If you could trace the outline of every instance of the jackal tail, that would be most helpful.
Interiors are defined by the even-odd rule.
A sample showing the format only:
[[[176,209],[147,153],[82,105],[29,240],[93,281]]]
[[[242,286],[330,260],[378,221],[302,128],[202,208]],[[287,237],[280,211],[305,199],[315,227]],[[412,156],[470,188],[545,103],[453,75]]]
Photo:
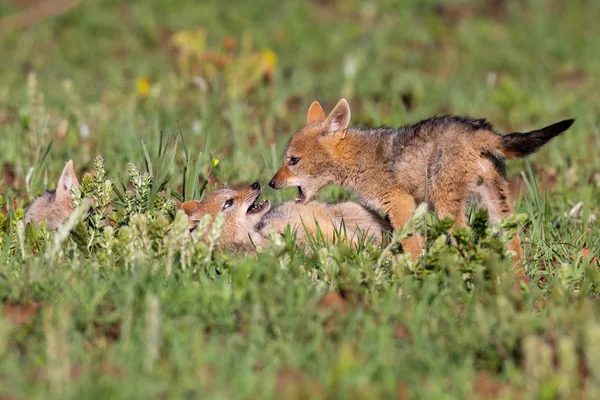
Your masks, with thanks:
[[[511,133],[500,137],[500,145],[498,149],[499,153],[505,158],[522,158],[534,153],[551,140],[564,132],[574,123],[574,119],[564,120],[543,128],[524,133]]]

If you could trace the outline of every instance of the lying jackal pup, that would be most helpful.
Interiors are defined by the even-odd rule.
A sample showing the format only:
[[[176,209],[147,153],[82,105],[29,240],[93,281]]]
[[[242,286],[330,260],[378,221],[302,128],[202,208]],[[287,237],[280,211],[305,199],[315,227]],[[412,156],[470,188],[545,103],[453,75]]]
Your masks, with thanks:
[[[340,234],[342,239],[346,238],[354,243],[364,236],[371,238],[374,243],[381,243],[383,237],[390,232],[391,226],[379,216],[356,203],[348,202],[330,205],[316,202],[300,204],[291,201],[272,208],[268,200],[256,202],[262,193],[260,183],[256,182],[243,190],[220,189],[208,195],[201,201],[194,200],[182,203],[181,207],[189,217],[189,229],[194,229],[201,218],[207,214],[214,216],[224,212],[225,220],[218,247],[230,249],[251,250],[253,245],[265,247],[268,243],[267,234],[271,229],[283,234],[288,226],[295,232],[298,243],[308,243],[308,234],[314,237],[319,229],[324,238],[330,242]]]
[[[313,102],[308,110],[307,125],[294,134],[286,148],[283,165],[270,182],[270,186],[276,189],[292,186],[298,187],[297,203],[307,203],[319,189],[327,185],[338,185],[355,192],[368,207],[387,213],[395,230],[402,228],[413,212],[416,204],[427,200],[440,218],[451,215],[460,226],[466,224],[465,209],[469,198],[479,197],[488,211],[491,222],[496,222],[514,211],[510,203],[505,168],[505,159],[522,158],[538,150],[546,143],[569,128],[575,120],[566,120],[535,131],[500,136],[486,120],[447,116],[428,119],[411,126],[396,128],[359,128],[349,127],[351,113],[348,102],[342,98],[327,117],[318,102]],[[421,252],[420,239],[412,237],[402,243],[405,250],[417,257]],[[520,247],[517,237],[511,247],[519,253]]]
[[[32,223],[37,227],[45,219],[49,230],[55,230],[73,213],[74,209],[71,197],[71,188],[75,186],[80,186],[74,170],[73,161],[68,161],[63,170],[55,191],[46,191],[46,193],[36,198],[28,208],[24,217],[24,224]]]

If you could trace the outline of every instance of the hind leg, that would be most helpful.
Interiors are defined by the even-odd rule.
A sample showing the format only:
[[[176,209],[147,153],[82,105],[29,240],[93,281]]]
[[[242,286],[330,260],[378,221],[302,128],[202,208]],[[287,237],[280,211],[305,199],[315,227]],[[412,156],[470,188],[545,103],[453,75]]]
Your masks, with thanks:
[[[458,180],[454,177],[443,179],[443,177],[438,177],[430,186],[430,199],[437,215],[440,220],[447,216],[453,217],[455,226],[467,226],[466,211],[466,205],[469,193],[469,185],[465,184],[464,179]]]
[[[441,196],[435,200],[431,199],[434,204],[435,210],[440,220],[448,216],[452,217],[454,220],[454,226],[466,226],[467,222],[465,213],[466,205],[466,197],[461,199],[459,198],[450,198],[443,196]]]
[[[467,226],[466,211],[467,198],[475,185],[477,177],[475,168],[478,164],[478,153],[472,150],[468,143],[457,142],[446,146],[435,156],[430,166],[431,175],[428,185],[430,201],[440,219],[449,216],[453,218],[456,226]]]
[[[464,197],[462,191],[456,192],[451,191],[449,192],[438,192],[432,190],[431,197],[437,215],[440,220],[448,216],[452,217],[454,219],[454,223],[450,230],[450,233],[454,233],[455,228],[459,226],[467,226],[466,211],[467,196],[465,192]],[[450,238],[452,243],[456,245],[457,243],[453,235],[451,235]]]
[[[450,230],[450,239],[453,245],[457,245],[457,242],[453,234],[457,226],[467,226],[466,207],[468,195],[467,187],[464,183],[464,179],[457,179],[456,181],[446,180],[441,184],[440,180],[436,179],[430,187],[430,199],[437,215],[440,220],[448,216],[453,217],[454,223]]]
[[[513,208],[508,197],[508,184],[505,178],[496,173],[484,182],[478,189],[482,199],[483,205],[487,208],[490,222],[495,223],[500,222],[502,218],[509,216],[513,213]],[[513,260],[517,270],[517,277],[525,276],[525,272],[522,263],[522,254],[519,235],[518,232],[509,244],[508,248],[517,254]]]

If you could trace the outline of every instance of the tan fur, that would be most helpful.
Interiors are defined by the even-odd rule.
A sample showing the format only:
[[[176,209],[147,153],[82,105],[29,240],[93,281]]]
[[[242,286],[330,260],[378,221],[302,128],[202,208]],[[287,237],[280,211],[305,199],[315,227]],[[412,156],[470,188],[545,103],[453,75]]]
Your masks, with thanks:
[[[427,201],[440,217],[452,216],[460,226],[466,223],[465,210],[468,199],[478,196],[489,212],[493,223],[512,212],[504,169],[504,158],[518,155],[504,144],[502,136],[494,132],[486,121],[457,117],[434,118],[409,127],[367,129],[349,128],[350,108],[345,99],[341,99],[325,119],[313,110],[319,109],[315,103],[311,105],[306,125],[293,135],[286,149],[283,165],[270,182],[270,186],[276,189],[293,186],[299,187],[299,202],[308,202],[319,189],[327,185],[338,185],[356,193],[364,204],[373,209],[387,213],[395,230],[403,227],[415,209],[416,204]],[[402,243],[405,250],[416,257],[422,252],[421,239],[413,237]],[[538,143],[526,152],[531,153],[542,145]],[[510,246],[517,251],[518,239]]]
[[[314,239],[319,233],[327,243],[338,241],[348,242],[356,244],[365,237],[378,246],[390,234],[392,227],[377,214],[356,203],[348,202],[333,204],[326,204],[314,201],[304,204],[300,204],[293,201],[287,201],[276,207],[264,216],[257,228],[265,236],[272,228],[277,232],[283,234],[288,226],[295,233],[297,241],[302,244],[309,243],[309,236]]]
[[[36,198],[29,207],[26,212],[24,219],[25,225],[32,223],[37,227],[43,220],[47,221],[48,230],[55,230],[73,213],[74,209],[71,197],[71,188],[75,186],[78,187],[79,183],[74,170],[73,161],[69,160],[65,166],[57,185],[55,192],[47,192],[43,195]]]
[[[329,243],[336,239],[349,241],[356,243],[363,238],[369,238],[377,245],[391,232],[391,226],[378,215],[355,203],[349,202],[331,205],[315,202],[300,204],[293,202],[286,202],[271,209],[269,202],[265,202],[259,212],[248,214],[248,209],[261,194],[261,190],[248,187],[241,190],[221,189],[210,194],[201,201],[194,200],[182,203],[181,207],[190,218],[190,229],[194,229],[200,219],[207,214],[213,217],[220,213],[224,214],[225,220],[219,243],[220,248],[250,251],[255,246],[265,247],[268,243],[268,232],[272,230],[284,235],[288,225],[295,234],[298,243],[305,244],[309,242],[308,236],[314,237],[318,230]],[[231,207],[223,208],[227,200],[233,200]]]

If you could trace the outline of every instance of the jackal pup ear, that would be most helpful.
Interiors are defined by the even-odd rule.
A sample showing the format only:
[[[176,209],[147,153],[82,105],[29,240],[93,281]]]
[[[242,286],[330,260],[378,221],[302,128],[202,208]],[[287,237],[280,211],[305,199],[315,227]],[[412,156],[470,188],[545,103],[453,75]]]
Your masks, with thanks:
[[[313,101],[315,102],[312,102],[309,108],[307,116],[307,124],[310,124],[316,122],[321,122],[325,120],[326,116],[322,107],[318,101]]]
[[[189,201],[183,202],[180,207],[188,216],[191,216],[192,214],[197,208],[200,202],[197,200],[191,200]]]
[[[70,196],[70,192],[72,187],[79,186],[79,183],[75,173],[73,161],[69,160],[65,166],[63,170],[56,189],[56,195],[59,197],[66,196]]]
[[[329,133],[333,133],[341,131],[345,131],[349,125],[351,114],[350,107],[346,99],[342,98],[327,117],[325,121],[326,128]]]

